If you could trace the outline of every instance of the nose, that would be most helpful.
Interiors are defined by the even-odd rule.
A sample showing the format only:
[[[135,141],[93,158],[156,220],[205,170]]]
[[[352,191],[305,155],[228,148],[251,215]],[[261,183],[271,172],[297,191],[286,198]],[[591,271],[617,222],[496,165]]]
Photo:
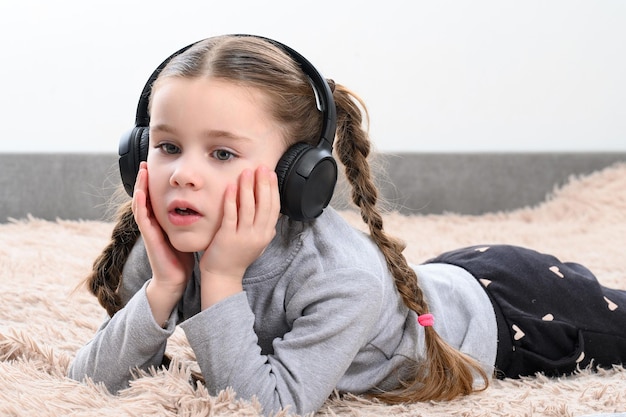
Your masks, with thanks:
[[[188,187],[193,189],[197,189],[202,187],[204,183],[203,178],[199,169],[200,162],[195,160],[192,156],[187,158],[179,158],[170,178],[170,185],[174,187]]]

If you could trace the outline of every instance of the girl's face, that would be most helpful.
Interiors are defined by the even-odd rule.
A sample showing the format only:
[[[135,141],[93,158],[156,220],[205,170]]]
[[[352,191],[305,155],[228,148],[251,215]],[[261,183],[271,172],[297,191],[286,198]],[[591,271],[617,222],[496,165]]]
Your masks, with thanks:
[[[279,125],[266,110],[266,98],[260,90],[242,86],[213,78],[188,79],[184,78],[168,78],[160,82],[153,93],[151,104],[150,141],[147,161],[149,196],[154,215],[165,232],[174,248],[183,252],[195,252],[205,250],[212,240],[222,221],[224,193],[228,184],[238,184],[239,177],[244,169],[254,170],[262,164],[273,170],[286,148]]]

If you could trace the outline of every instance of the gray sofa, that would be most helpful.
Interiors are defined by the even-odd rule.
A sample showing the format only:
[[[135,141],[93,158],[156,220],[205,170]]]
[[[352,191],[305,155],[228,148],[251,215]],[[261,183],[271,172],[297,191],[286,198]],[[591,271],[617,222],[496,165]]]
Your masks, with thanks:
[[[450,212],[472,214],[508,210],[539,203],[556,187],[566,182],[570,176],[587,174],[621,161],[626,162],[626,153],[450,153],[432,154],[414,153],[380,154],[377,160],[384,173],[378,183],[389,207],[406,214],[424,214]],[[111,197],[119,185],[116,154],[0,154],[0,222],[6,222],[10,218],[24,218],[29,214],[35,217],[51,220],[58,219],[111,220]],[[341,179],[332,205],[345,209],[347,194],[345,183]]]

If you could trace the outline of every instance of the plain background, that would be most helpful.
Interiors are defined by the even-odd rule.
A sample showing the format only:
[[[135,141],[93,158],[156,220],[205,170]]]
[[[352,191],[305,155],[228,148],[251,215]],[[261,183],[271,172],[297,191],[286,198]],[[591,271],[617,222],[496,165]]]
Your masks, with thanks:
[[[324,75],[355,90],[368,102],[372,136],[378,150],[392,152],[626,151],[626,2],[621,0],[471,0],[385,0],[262,1],[16,0],[0,0],[0,152],[116,152],[120,134],[132,127],[138,96],[149,74],[167,56],[184,45],[209,36],[227,33],[251,33],[272,37],[298,50],[313,62]]]

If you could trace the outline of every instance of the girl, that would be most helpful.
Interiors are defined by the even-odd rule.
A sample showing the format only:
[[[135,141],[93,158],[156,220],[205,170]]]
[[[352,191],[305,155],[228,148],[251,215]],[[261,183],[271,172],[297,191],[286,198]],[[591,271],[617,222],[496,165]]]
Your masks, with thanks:
[[[138,107],[137,127],[120,146],[122,178],[133,200],[122,207],[110,242],[96,262],[88,283],[109,316],[92,340],[78,352],[69,372],[72,378],[102,381],[113,393],[128,386],[134,370],[162,365],[167,339],[180,324],[195,354],[206,386],[213,395],[231,385],[241,398],[257,397],[267,415],[288,406],[300,415],[316,411],[334,390],[370,395],[390,403],[450,399],[486,388],[491,375],[516,377],[541,371],[551,374],[571,372],[580,366],[620,364],[626,355],[624,292],[602,288],[586,268],[525,249],[505,246],[476,247],[450,252],[421,265],[410,266],[402,254],[403,244],[385,233],[367,158],[371,147],[363,122],[367,114],[363,102],[346,88],[325,79],[298,53],[275,41],[252,36],[210,37],[178,52],[157,69],[147,84]],[[369,236],[352,229],[328,204],[336,180],[335,163],[330,153],[333,144],[353,190],[352,197],[369,229]]]

